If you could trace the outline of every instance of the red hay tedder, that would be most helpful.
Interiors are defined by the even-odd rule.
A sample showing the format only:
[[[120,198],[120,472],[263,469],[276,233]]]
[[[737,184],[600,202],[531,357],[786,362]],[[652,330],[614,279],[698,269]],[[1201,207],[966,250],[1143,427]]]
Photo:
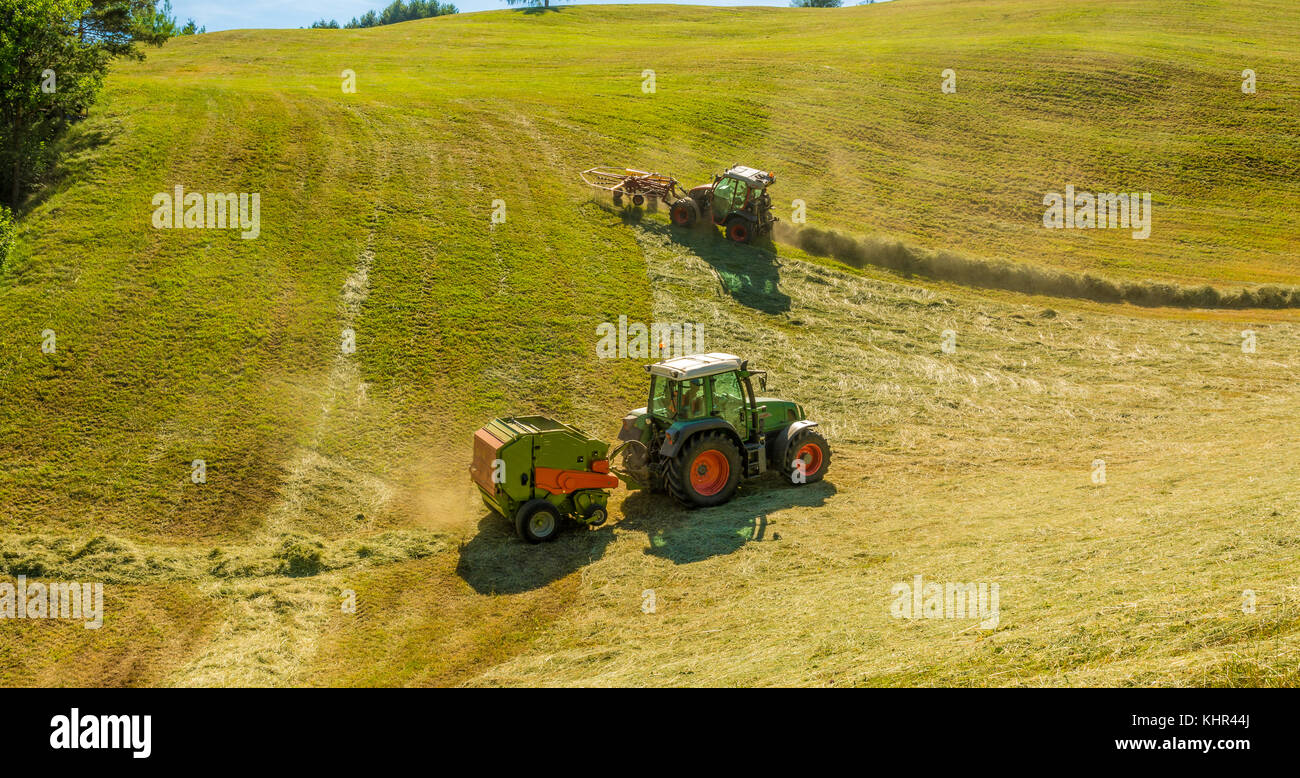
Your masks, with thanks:
[[[581,173],[582,180],[591,186],[613,192],[614,205],[621,206],[625,195],[630,196],[634,205],[641,206],[648,197],[670,202],[685,194],[679,188],[676,179],[656,173],[625,168],[603,167],[594,167]]]
[[[770,233],[776,220],[771,211],[771,201],[766,189],[775,182],[775,176],[769,172],[737,165],[714,177],[711,183],[683,190],[676,179],[657,173],[626,168],[596,167],[581,172],[582,181],[593,187],[612,192],[614,205],[621,207],[625,196],[630,196],[633,206],[641,206],[651,197],[670,204],[670,219],[675,226],[688,228],[706,220],[724,229],[729,240],[739,243],[748,243],[756,238]]]

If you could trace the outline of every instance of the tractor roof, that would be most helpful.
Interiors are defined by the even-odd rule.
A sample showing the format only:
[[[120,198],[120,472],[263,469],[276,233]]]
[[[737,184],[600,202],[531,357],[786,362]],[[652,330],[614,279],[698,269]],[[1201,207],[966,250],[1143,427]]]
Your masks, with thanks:
[[[744,166],[734,166],[724,173],[725,177],[743,181],[752,186],[759,188],[764,188],[774,183],[775,178],[773,174],[753,168]]]
[[[647,366],[647,371],[654,375],[680,380],[698,378],[741,369],[743,364],[739,357],[728,353],[711,353],[679,357]]]

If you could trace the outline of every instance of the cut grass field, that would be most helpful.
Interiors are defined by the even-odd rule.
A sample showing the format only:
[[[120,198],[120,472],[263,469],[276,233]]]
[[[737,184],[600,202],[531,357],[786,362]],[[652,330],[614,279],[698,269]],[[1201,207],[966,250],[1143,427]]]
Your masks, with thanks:
[[[69,139],[66,169],[25,215],[17,251],[0,273],[0,573],[106,582],[105,628],[9,622],[0,625],[0,684],[346,685],[351,684],[1296,684],[1295,484],[1300,336],[1291,311],[1168,311],[980,291],[812,258],[789,246],[736,248],[709,234],[670,232],[661,213],[624,215],[579,186],[574,172],[598,163],[653,167],[694,184],[735,161],[775,169],[778,211],[803,198],[811,225],[969,255],[1126,279],[1233,285],[1300,283],[1297,9],[1287,2],[1066,4],[900,0],[883,6],[833,10],[578,6],[539,16],[507,11],[446,17],[363,31],[238,31],[175,39],[140,63],[119,63],[91,116]],[[836,449],[829,479],[799,490],[766,479],[723,508],[685,513],[659,497],[618,495],[611,524],[534,549],[481,509],[466,478],[469,433],[489,416],[528,411],[558,416],[612,440],[622,411],[645,402],[639,363],[596,359],[596,325],[617,319],[701,322],[708,347],[740,353],[771,372],[773,393],[805,403]],[[1044,231],[1041,196],[1069,184],[1085,191],[1152,191],[1157,206],[1150,240],[1119,231]],[[924,579],[1000,583],[1002,620],[992,633],[962,621],[892,619],[892,584]],[[152,195],[180,185],[197,192],[261,192],[261,232],[151,229]],[[939,72],[957,70],[958,93],[941,94]],[[1241,94],[1242,69],[1259,73],[1259,93]],[[192,460],[206,460],[207,483],[190,482]],[[1241,352],[1243,329],[1257,332],[1258,352]],[[356,71],[356,94],[340,90],[342,70]],[[1106,484],[1091,481],[1094,459],[1106,460]],[[956,332],[956,353],[939,350],[943,330]],[[507,221],[492,225],[493,200],[505,201]],[[347,328],[356,330],[356,353],[339,349]],[[45,329],[57,335],[56,353],[40,351]],[[655,70],[655,93],[642,92],[643,70]]]

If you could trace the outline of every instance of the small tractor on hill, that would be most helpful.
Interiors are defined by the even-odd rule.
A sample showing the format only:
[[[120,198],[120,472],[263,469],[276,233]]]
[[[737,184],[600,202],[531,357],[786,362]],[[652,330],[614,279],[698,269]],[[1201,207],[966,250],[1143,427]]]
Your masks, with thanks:
[[[830,464],[831,448],[798,403],[756,395],[754,383],[765,389],[766,373],[749,370],[748,363],[731,354],[713,353],[682,357],[646,366],[650,381],[647,406],[630,411],[623,420],[616,450],[568,425],[539,416],[495,419],[476,432],[470,474],[488,508],[512,520],[519,535],[533,544],[554,539],[563,515],[593,527],[606,522],[608,493],[621,480],[630,488],[666,493],[688,508],[722,505],[733,497],[741,481],[775,469],[798,485],[822,480]],[[610,459],[622,454],[619,468],[610,467]]]
[[[592,186],[612,192],[615,205],[622,206],[625,194],[638,206],[653,198],[670,204],[670,219],[677,227],[690,228],[706,217],[715,225],[723,227],[728,239],[738,243],[747,243],[770,232],[775,222],[767,189],[775,182],[775,174],[743,166],[734,166],[717,176],[710,183],[683,190],[676,179],[661,174],[629,169],[601,167],[588,169],[581,174],[584,181]]]
[[[671,204],[670,219],[674,225],[686,228],[692,227],[705,215],[709,216],[714,224],[722,226],[728,238],[736,243],[750,243],[754,238],[770,233],[776,220],[771,211],[771,202],[766,188],[775,182],[774,174],[743,166],[733,166],[709,184],[695,187]]]

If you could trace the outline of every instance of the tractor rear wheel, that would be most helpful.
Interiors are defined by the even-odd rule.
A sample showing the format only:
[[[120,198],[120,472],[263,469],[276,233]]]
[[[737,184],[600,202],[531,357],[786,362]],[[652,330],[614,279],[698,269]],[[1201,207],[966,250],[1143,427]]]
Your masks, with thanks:
[[[670,208],[670,220],[676,226],[686,228],[694,227],[699,218],[699,207],[693,199],[685,197],[675,201]]]
[[[728,219],[725,226],[726,234],[727,238],[738,244],[748,244],[752,239],[754,230],[753,226],[749,220],[738,216]]]
[[[825,438],[813,428],[807,428],[797,433],[788,445],[785,466],[785,471],[793,484],[813,483],[822,480],[830,464],[831,450]],[[802,476],[797,470],[802,462]]]
[[[553,541],[558,534],[560,523],[560,512],[548,501],[541,499],[532,499],[521,505],[516,514],[515,525],[517,533],[522,539],[534,544]]]
[[[735,443],[727,436],[718,432],[704,432],[696,435],[678,452],[677,456],[667,462],[666,484],[671,495],[679,502],[689,507],[707,507],[719,505],[731,499],[737,490],[742,473],[741,458]]]

